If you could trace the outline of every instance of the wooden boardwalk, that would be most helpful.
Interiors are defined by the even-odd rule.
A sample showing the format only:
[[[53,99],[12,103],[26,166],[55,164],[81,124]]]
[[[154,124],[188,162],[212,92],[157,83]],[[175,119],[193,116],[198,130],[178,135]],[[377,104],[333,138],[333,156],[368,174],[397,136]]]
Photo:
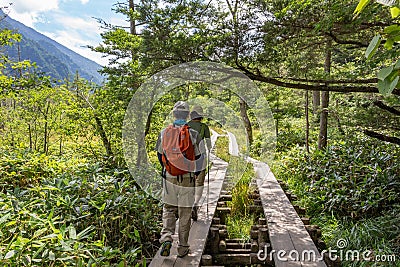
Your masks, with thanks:
[[[298,267],[302,266],[313,267],[326,267],[325,263],[321,258],[321,256],[305,227],[302,221],[298,215],[267,164],[253,160],[248,160],[253,163],[257,179],[257,184],[267,222],[274,263],[276,267]]]
[[[267,164],[250,158],[246,159],[253,164],[257,180],[257,185],[259,192],[264,213],[267,221],[267,225],[269,236],[269,240],[272,250],[272,252],[266,256],[271,257],[276,267],[327,267],[317,248],[306,229],[303,223]],[[212,167],[210,171],[210,178],[209,194],[208,202],[206,198],[207,186],[207,177],[205,184],[201,208],[199,209],[197,222],[193,222],[189,237],[189,242],[191,251],[188,255],[182,258],[177,257],[177,242],[173,241],[173,245],[170,257],[160,257],[160,249],[149,265],[154,267],[163,266],[175,266],[179,267],[188,266],[200,266],[209,231],[226,174],[228,163],[218,158],[211,154]],[[228,134],[230,145],[230,153],[233,154],[232,151],[238,151],[237,144],[232,136]],[[212,141],[214,144],[218,134],[214,133]],[[174,234],[174,240],[177,240],[177,234]],[[209,203],[207,214],[207,202]]]
[[[207,175],[206,178],[203,194],[202,204],[198,213],[198,220],[192,223],[192,225],[189,236],[190,252],[188,255],[182,258],[177,257],[177,234],[174,235],[174,239],[173,246],[171,250],[171,255],[168,257],[164,257],[160,256],[160,249],[157,253],[150,264],[151,267],[170,266],[175,266],[179,267],[188,266],[200,266],[202,256],[206,243],[209,230],[216,208],[223,182],[225,178],[228,163],[218,158],[211,154],[210,159],[212,162],[212,166],[210,170],[210,183],[209,192],[210,194],[207,201]],[[208,201],[208,214],[207,211],[207,203]]]

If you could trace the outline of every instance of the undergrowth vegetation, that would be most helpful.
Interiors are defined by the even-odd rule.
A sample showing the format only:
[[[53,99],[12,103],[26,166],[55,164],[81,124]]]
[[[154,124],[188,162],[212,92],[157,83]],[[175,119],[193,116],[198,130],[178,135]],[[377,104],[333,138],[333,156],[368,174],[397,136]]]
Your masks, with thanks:
[[[250,240],[250,233],[251,227],[256,220],[254,214],[250,213],[249,207],[253,204],[253,200],[248,197],[255,189],[251,184],[251,182],[254,177],[254,173],[252,164],[246,162],[236,157],[230,164],[227,171],[227,176],[230,177],[232,182],[228,189],[232,196],[232,201],[228,201],[227,205],[231,208],[231,212],[226,224],[229,238],[238,238],[244,241]],[[241,165],[241,168],[234,168],[239,165]],[[237,169],[241,169],[243,171],[237,171]]]
[[[137,189],[127,169],[108,168],[97,162],[92,162],[82,159],[57,158],[50,156],[32,154],[23,152],[3,154],[1,161],[0,172],[2,187],[0,194],[0,262],[2,266],[141,266],[144,259],[152,254],[155,235],[159,230],[159,222],[160,206],[153,199]]]
[[[280,177],[286,179],[288,183],[293,185],[301,183],[306,187],[296,192],[304,198],[310,213],[315,214],[322,212],[332,213],[338,216],[347,216],[357,219],[380,215],[386,210],[390,210],[394,204],[400,202],[400,182],[398,178],[400,166],[399,156],[400,150],[394,145],[377,144],[378,142],[365,138],[337,142],[330,145],[326,151],[316,151],[310,154],[297,151],[282,157],[276,170],[279,171]]]
[[[227,171],[227,177],[229,184],[226,190],[228,190],[232,196],[232,201],[228,201],[227,204],[231,209],[231,213],[226,222],[228,234],[228,238],[238,238],[244,241],[250,240],[250,230],[256,219],[254,215],[249,212],[249,207],[253,204],[253,200],[249,198],[249,194],[253,192],[255,188],[251,184],[252,179],[255,177],[252,164],[245,162],[242,158],[230,156],[228,152],[229,140],[227,136],[220,136],[216,142],[216,155],[229,163]]]
[[[342,257],[342,266],[399,266],[398,256],[400,252],[400,222],[398,214],[400,210],[400,182],[399,178],[400,162],[400,148],[393,144],[386,143],[366,137],[357,132],[353,132],[345,137],[332,139],[326,150],[311,149],[311,153],[307,153],[303,146],[293,143],[277,153],[275,162],[272,168],[276,177],[286,182],[290,190],[298,196],[298,204],[306,208],[308,214],[312,219],[312,223],[317,224],[322,227],[323,237],[329,247],[343,254],[347,251],[369,252],[372,260],[382,255],[389,258],[385,262],[359,261]],[[338,246],[339,240],[345,240],[345,248]]]

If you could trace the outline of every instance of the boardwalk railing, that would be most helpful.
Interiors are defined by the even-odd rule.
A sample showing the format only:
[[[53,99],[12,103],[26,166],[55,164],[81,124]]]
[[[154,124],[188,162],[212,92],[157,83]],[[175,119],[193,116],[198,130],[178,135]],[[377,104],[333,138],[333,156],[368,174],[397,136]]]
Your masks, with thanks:
[[[317,248],[306,229],[303,222],[300,218],[284,192],[267,164],[253,160],[250,161],[253,163],[257,179],[257,184],[264,212],[267,222],[272,252],[272,256],[276,267],[293,266],[309,266],[322,267],[326,266]]]

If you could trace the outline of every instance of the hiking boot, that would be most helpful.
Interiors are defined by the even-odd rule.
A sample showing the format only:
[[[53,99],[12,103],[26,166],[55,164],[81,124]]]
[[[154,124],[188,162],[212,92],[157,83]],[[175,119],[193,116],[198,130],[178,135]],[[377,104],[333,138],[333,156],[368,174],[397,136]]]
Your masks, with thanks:
[[[198,211],[197,207],[194,207],[192,208],[191,217],[193,221],[197,221],[198,218],[197,209]]]
[[[178,246],[178,257],[182,258],[183,257],[187,255],[190,251],[189,247],[183,246]]]
[[[162,243],[162,247],[160,253],[161,256],[165,256],[166,257],[170,255],[170,250],[172,246],[172,242],[170,241],[166,241]]]

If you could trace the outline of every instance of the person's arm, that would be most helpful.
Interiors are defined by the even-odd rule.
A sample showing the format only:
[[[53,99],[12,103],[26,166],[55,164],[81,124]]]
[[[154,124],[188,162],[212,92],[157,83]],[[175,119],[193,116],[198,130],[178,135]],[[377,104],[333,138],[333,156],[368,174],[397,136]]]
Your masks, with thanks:
[[[208,126],[209,125],[205,125],[205,132],[204,137],[206,141],[206,143],[208,150],[210,150],[212,145],[211,143],[211,139],[210,130]]]
[[[200,152],[198,143],[201,141],[199,133],[195,130],[191,128],[190,130],[191,140],[194,147],[195,157],[196,164],[195,169],[195,173],[194,171],[195,176],[198,176],[200,174],[202,166],[202,155]]]

